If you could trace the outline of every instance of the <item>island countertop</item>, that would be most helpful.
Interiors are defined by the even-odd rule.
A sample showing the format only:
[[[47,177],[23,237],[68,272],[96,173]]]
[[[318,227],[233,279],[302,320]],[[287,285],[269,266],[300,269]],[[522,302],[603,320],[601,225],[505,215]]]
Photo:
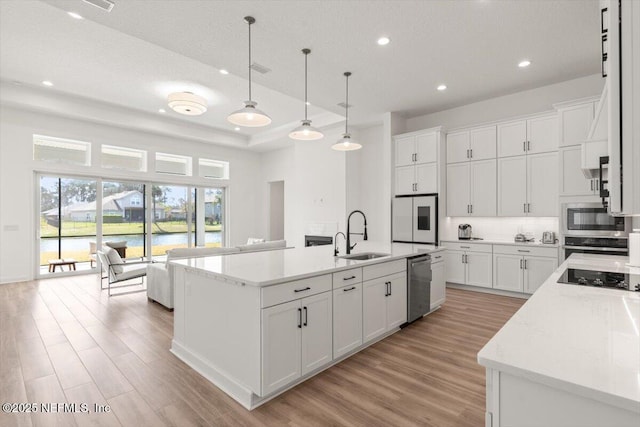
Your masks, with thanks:
[[[367,241],[360,241],[351,254],[370,252],[389,254],[388,256],[367,260],[351,260],[333,256],[334,245],[272,250],[176,260],[171,262],[171,264],[195,269],[203,273],[248,285],[262,287],[324,274],[332,273],[337,271],[405,258],[423,253],[431,253],[445,250],[445,248],[432,245],[393,243],[383,243]],[[340,245],[343,250],[345,245]]]
[[[565,268],[619,272],[631,274],[633,283],[637,283],[640,276],[640,268],[626,267],[627,257],[574,254],[560,266],[522,307],[485,346],[478,354],[478,362],[485,367],[523,377],[554,387],[595,399],[640,414],[640,292],[573,285],[557,283]]]

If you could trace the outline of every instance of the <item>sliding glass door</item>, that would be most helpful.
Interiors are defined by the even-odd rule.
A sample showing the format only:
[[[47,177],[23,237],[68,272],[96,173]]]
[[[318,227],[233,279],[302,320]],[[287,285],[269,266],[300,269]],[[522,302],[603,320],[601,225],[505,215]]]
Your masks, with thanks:
[[[146,185],[141,183],[107,181],[103,183],[102,208],[102,244],[115,248],[123,258],[134,258],[147,256],[146,227],[147,216],[146,211]]]
[[[185,248],[192,245],[190,237],[191,235],[190,230],[192,227],[192,189],[188,187],[161,185],[153,185],[152,188],[152,253],[153,257],[165,255],[167,250],[175,248]]]

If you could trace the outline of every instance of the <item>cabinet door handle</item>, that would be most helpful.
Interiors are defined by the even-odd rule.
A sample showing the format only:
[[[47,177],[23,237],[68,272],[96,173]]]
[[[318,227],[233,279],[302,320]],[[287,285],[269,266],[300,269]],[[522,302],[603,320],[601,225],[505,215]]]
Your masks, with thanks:
[[[304,308],[303,306],[304,312],[304,322],[303,324],[305,327],[308,326],[308,310],[306,306]]]
[[[355,290],[356,288],[354,285],[353,287],[346,289],[342,290],[345,292],[352,291],[350,290]]]
[[[473,206],[471,203],[470,208],[470,213],[473,213]]]
[[[470,158],[473,158],[473,149],[471,149],[469,150],[470,154]]]
[[[392,283],[390,282],[388,282],[389,290],[389,296],[393,295],[392,294]]]
[[[530,151],[530,141],[527,141],[527,151]]]
[[[600,188],[600,180],[601,179],[597,178],[595,180],[595,189],[599,194]]]
[[[527,152],[526,151],[526,141],[523,141],[523,151]]]
[[[467,149],[466,152],[466,156],[469,160],[470,157],[469,152],[471,150]]]
[[[302,309],[300,308],[296,309],[298,310],[298,328],[302,328]]]
[[[526,213],[527,212],[526,209],[526,203],[524,203],[523,206],[523,212]]]
[[[353,275],[349,277],[344,277],[343,280],[344,281],[350,280],[356,278],[356,277],[357,276]]]
[[[520,269],[523,269],[523,261],[524,260],[520,259]]]
[[[531,213],[530,207],[530,203],[527,203],[527,213]]]
[[[294,291],[295,293],[307,291],[311,289],[310,287],[306,287],[306,288],[299,289],[295,289]]]

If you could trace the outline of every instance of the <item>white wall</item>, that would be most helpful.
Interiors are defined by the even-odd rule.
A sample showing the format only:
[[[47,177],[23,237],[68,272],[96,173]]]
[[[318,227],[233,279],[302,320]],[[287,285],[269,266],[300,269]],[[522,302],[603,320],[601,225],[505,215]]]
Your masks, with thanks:
[[[537,88],[490,99],[451,109],[407,119],[405,133],[437,126],[445,126],[445,131],[449,129],[505,119],[512,117],[548,111],[553,109],[552,104],[592,96],[600,96],[604,86],[604,80],[599,73],[589,76]]]
[[[149,150],[226,160],[231,163],[227,199],[229,212],[226,231],[231,245],[246,243],[247,237],[262,234],[265,226],[259,218],[267,215],[267,209],[263,207],[260,192],[256,191],[260,182],[260,155],[249,151],[190,141],[149,133],[2,106],[0,113],[0,282],[8,282],[33,279],[35,273],[36,235],[35,228],[38,186],[34,171],[74,174],[170,183],[187,184],[196,181],[214,186],[214,182],[194,178],[172,177],[150,173],[136,173],[106,170],[99,167],[75,167],[32,161],[32,134],[38,134],[93,142],[93,150],[99,150],[99,144],[105,143]]]

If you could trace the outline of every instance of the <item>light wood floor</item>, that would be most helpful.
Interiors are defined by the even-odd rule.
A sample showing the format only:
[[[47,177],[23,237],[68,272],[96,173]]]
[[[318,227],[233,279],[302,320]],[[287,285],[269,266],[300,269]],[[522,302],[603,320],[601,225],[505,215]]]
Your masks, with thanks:
[[[447,302],[440,310],[331,368],[250,413],[176,358],[169,352],[173,314],[153,303],[148,303],[144,293],[109,298],[100,291],[94,275],[0,285],[0,402],[68,402],[110,405],[110,413],[0,414],[0,426],[60,425],[189,426],[352,426],[463,426],[476,427],[484,425],[485,380],[484,371],[476,362],[476,354],[525,301],[519,299],[458,290],[448,290]]]

